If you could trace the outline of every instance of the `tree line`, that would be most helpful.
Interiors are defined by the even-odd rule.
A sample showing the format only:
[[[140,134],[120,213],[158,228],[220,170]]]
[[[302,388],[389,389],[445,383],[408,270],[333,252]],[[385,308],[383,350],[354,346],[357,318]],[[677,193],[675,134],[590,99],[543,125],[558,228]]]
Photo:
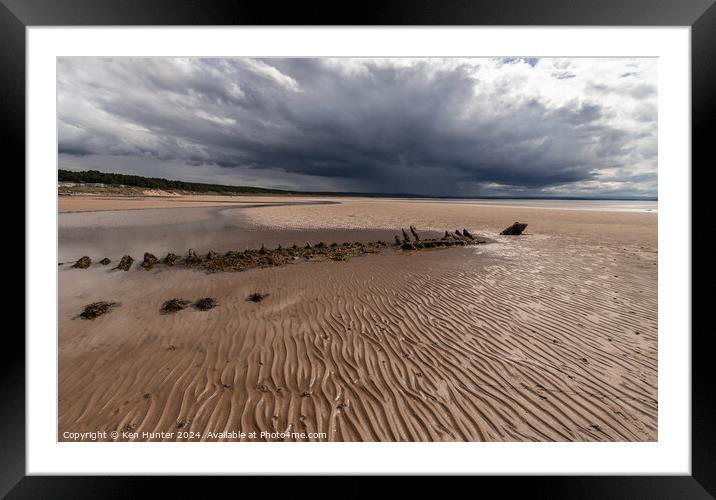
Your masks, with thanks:
[[[96,170],[80,171],[71,171],[58,169],[58,181],[63,182],[88,183],[97,183],[113,185],[123,185],[150,189],[171,190],[178,190],[196,192],[239,193],[263,193],[286,194],[291,193],[290,191],[244,186],[233,186],[214,184],[189,182],[133,175],[101,172]]]

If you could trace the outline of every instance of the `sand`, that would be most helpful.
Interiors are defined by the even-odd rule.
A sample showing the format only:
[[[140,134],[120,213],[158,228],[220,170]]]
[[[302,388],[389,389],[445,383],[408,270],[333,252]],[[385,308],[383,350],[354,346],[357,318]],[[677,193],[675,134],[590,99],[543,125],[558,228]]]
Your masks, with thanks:
[[[217,206],[259,204],[274,203],[281,204],[287,201],[288,197],[264,196],[233,196],[211,195],[181,195],[175,194],[171,196],[117,196],[95,195],[91,196],[71,195],[58,197],[58,212],[63,213],[97,211],[133,210],[142,209],[175,208]],[[291,200],[297,202],[316,200],[316,198],[304,197],[292,197]],[[153,191],[145,191],[151,194]]]
[[[245,199],[241,209],[222,211],[222,206],[78,214],[60,216],[60,253],[73,260],[87,253],[94,261],[88,270],[59,266],[59,440],[65,432],[120,431],[117,441],[175,440],[458,441],[657,441],[657,212],[574,210],[579,204],[546,207],[371,199],[294,200],[333,203],[286,205],[286,199]],[[300,237],[314,241],[369,241],[411,224],[424,231],[466,228],[495,242],[474,247],[405,252],[392,250],[339,262],[304,262],[276,268],[209,274],[184,268],[112,271],[96,263],[109,251],[116,260],[132,246],[165,247],[197,237],[194,247],[225,251],[237,245],[288,243]],[[163,303],[172,298],[196,299],[213,296],[219,306],[206,312],[188,308],[173,314],[159,314]],[[91,322],[77,317],[85,305],[102,300],[121,304]],[[526,234],[518,237],[499,236],[499,231],[516,220],[529,223]],[[245,300],[254,291],[269,294],[259,304]],[[306,433],[249,438],[249,432]],[[217,236],[216,218],[234,234]],[[112,230],[121,232],[123,238],[103,243]],[[102,210],[100,200],[92,199],[92,210]],[[106,209],[118,209],[110,199]]]

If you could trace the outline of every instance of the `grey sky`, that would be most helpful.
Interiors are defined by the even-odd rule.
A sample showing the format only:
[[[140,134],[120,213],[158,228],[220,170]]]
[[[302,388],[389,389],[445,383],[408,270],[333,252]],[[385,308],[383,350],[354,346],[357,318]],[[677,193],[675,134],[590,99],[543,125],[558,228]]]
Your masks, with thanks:
[[[657,64],[655,59],[596,58],[350,59],[59,58],[58,67],[59,168],[103,170],[194,181],[298,189],[469,196],[500,195],[657,196]]]

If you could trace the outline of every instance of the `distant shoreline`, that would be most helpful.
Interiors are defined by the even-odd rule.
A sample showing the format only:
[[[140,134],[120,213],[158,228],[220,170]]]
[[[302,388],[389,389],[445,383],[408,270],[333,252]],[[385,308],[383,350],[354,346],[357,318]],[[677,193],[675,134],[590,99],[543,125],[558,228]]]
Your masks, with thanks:
[[[330,203],[341,203],[350,201],[360,201],[361,197],[321,196],[299,195],[221,195],[217,194],[205,195],[196,193],[167,195],[151,194],[138,194],[131,196],[109,193],[93,194],[83,193],[78,194],[58,196],[58,212],[63,213],[129,210],[161,209],[218,206],[242,206],[258,204],[271,205]],[[458,205],[470,205],[500,208],[512,208],[542,210],[594,211],[603,212],[636,212],[658,214],[658,203],[641,200],[582,200],[534,199],[478,199],[414,198],[362,197],[364,200],[387,201],[395,201],[409,203],[442,203]],[[290,202],[292,198],[300,201]]]
[[[104,194],[139,196],[148,191],[160,196],[194,195],[239,196],[319,196],[412,199],[457,200],[576,200],[611,201],[658,201],[658,197],[608,197],[552,196],[484,196],[474,197],[416,194],[412,193],[381,193],[314,191],[302,191],[246,186],[236,186],[190,182],[102,172],[94,170],[84,171],[71,171],[60,169],[58,173],[58,195],[72,195],[83,194],[87,195]]]

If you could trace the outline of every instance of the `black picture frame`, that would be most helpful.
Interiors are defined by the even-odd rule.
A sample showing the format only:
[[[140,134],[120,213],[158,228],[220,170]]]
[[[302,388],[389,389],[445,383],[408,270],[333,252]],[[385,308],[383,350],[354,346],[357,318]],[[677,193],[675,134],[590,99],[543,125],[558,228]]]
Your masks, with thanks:
[[[716,113],[716,8],[713,0],[506,0],[490,2],[472,0],[366,1],[353,4],[312,2],[277,5],[269,2],[169,0],[0,0],[0,111],[2,118],[2,142],[7,174],[10,166],[25,165],[25,28],[30,26],[193,25],[398,25],[675,26],[691,26],[692,88],[692,178],[695,171],[703,172],[713,164],[709,131],[713,129]],[[712,498],[716,496],[716,430],[715,391],[710,387],[714,372],[709,345],[710,330],[692,328],[692,332],[669,332],[673,334],[692,335],[692,476],[591,476],[498,478],[494,477],[470,478],[486,485],[507,482],[510,494],[527,487],[534,498]],[[115,498],[148,496],[152,481],[162,481],[163,495],[188,495],[187,478],[25,476],[25,342],[18,329],[6,328],[2,345],[0,412],[0,494],[9,498]],[[371,494],[361,479],[349,478],[325,487],[345,497]],[[404,493],[413,488],[425,492],[425,484],[415,479]],[[699,228],[699,212],[693,204],[692,228]],[[216,483],[219,487],[236,479],[219,477]],[[699,311],[694,305],[702,298],[692,297],[692,311]],[[16,180],[26,188],[23,175]]]

